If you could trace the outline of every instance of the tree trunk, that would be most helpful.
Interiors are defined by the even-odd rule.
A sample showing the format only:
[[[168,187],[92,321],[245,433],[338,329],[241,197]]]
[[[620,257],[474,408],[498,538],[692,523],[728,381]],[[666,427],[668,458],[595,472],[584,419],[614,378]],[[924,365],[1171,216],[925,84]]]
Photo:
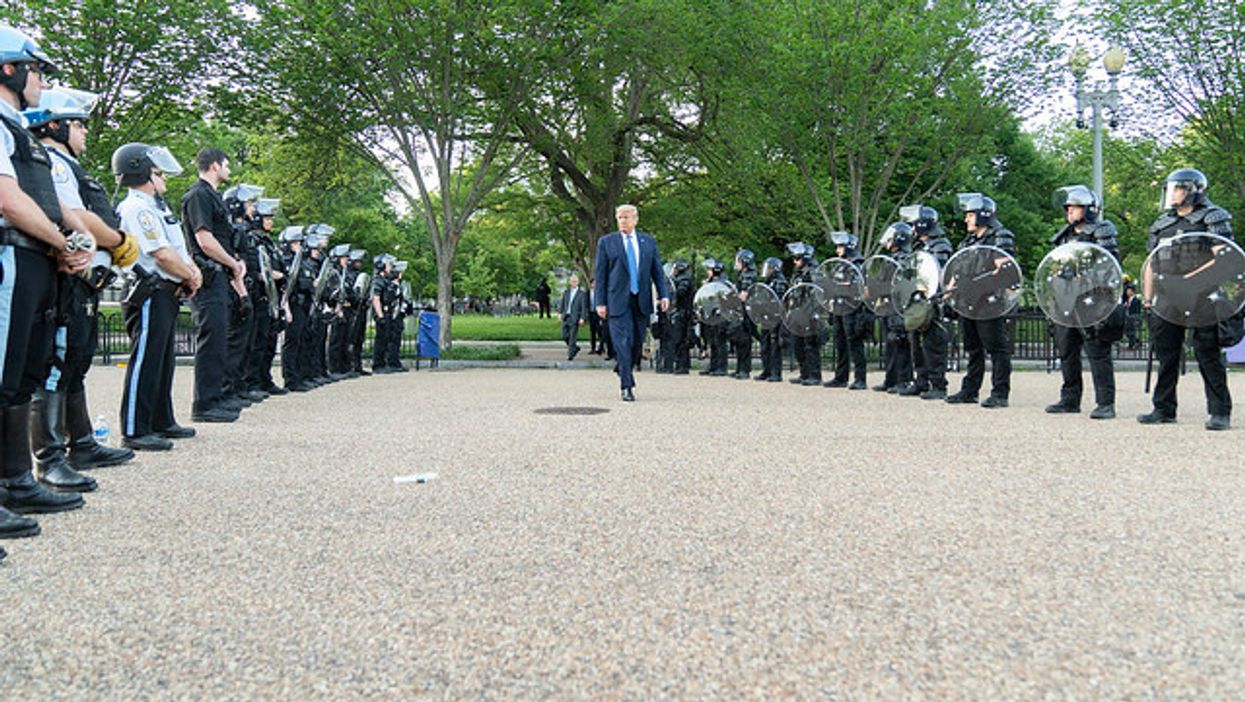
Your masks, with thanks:
[[[444,244],[436,251],[437,267],[437,307],[440,318],[439,345],[442,352],[448,351],[452,346],[451,321],[453,310],[453,263],[456,247]]]

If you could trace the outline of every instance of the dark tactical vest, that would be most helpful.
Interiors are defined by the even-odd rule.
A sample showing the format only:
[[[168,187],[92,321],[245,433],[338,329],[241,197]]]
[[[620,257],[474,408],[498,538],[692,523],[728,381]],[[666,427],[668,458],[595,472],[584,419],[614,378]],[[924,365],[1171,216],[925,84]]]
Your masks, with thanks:
[[[120,229],[120,221],[105,189],[100,183],[89,175],[76,160],[58,153],[57,157],[62,159],[70,168],[78,184],[79,193],[87,210],[98,216],[106,225],[115,230]]]
[[[1108,220],[1100,220],[1095,222],[1083,224],[1079,232],[1075,229],[1075,225],[1067,225],[1054,236],[1051,242],[1053,246],[1057,246],[1076,241],[1096,244],[1111,253],[1114,257],[1119,258],[1118,233],[1115,225]]]
[[[37,204],[47,217],[59,226],[62,224],[62,213],[52,177],[50,157],[45,148],[30,132],[6,115],[0,115],[0,120],[11,134],[15,147],[11,160],[21,189]]]
[[[1231,216],[1227,211],[1205,200],[1203,204],[1184,217],[1179,216],[1174,209],[1167,211],[1157,219],[1148,232],[1148,251],[1152,251],[1161,241],[1187,232],[1205,232],[1233,239],[1232,229],[1230,222]]]

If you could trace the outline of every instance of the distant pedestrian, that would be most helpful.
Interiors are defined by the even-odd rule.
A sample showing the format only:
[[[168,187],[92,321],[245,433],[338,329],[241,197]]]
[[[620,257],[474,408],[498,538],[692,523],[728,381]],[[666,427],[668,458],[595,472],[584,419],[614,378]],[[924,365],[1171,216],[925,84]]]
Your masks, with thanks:
[[[562,296],[558,315],[562,323],[562,337],[568,348],[568,360],[574,360],[579,350],[577,339],[580,327],[586,323],[588,306],[585,292],[579,288],[579,276],[574,274],[569,279],[569,286]]]
[[[547,318],[551,317],[551,308],[550,301],[551,289],[546,280],[542,279],[535,291],[535,299],[538,304],[539,310],[539,318]]]

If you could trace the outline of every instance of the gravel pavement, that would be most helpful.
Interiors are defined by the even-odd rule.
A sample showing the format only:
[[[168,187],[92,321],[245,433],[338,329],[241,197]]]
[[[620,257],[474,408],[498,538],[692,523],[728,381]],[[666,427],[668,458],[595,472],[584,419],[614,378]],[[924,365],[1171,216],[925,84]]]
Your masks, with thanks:
[[[614,377],[606,370],[467,369],[366,378],[266,401],[231,425],[198,425],[199,435],[170,452],[94,472],[102,487],[81,511],[44,517],[39,538],[3,542],[11,556],[0,565],[0,699],[534,699],[648,700],[663,699],[1240,699],[1245,697],[1245,430],[1209,433],[1196,370],[1182,381],[1179,424],[1144,428],[1131,417],[1149,408],[1140,373],[1120,374],[1120,419],[1105,422],[1041,412],[1058,394],[1057,375],[1016,373],[1011,408],[993,411],[879,394],[641,372],[635,403],[620,403]],[[123,371],[96,367],[89,378],[92,406],[115,422]],[[177,369],[176,404],[188,425],[192,369]],[[535,409],[586,405],[610,410],[594,416],[543,415]],[[394,477],[436,472],[428,483],[394,483]],[[1233,392],[1245,399],[1245,374],[1231,375]]]

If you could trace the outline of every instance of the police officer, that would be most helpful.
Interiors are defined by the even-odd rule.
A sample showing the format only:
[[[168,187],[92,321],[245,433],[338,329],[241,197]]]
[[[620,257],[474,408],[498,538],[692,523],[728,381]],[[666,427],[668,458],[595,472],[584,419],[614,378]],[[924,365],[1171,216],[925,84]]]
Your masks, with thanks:
[[[750,379],[752,364],[752,343],[757,334],[755,323],[745,315],[742,320],[728,326],[727,332],[736,360],[736,370],[732,377],[742,380]],[[757,279],[755,255],[751,250],[743,249],[737,252],[735,259],[735,268],[737,276],[737,291],[741,302],[746,303],[749,290]]]
[[[203,283],[202,275],[192,260],[176,218],[162,198],[167,188],[167,178],[181,174],[181,166],[167,149],[132,142],[117,149],[112,156],[112,168],[119,185],[128,187],[128,194],[117,207],[122,229],[135,233],[141,251],[123,306],[127,331],[131,339],[131,350],[122,398],[121,417],[124,446],[136,450],[170,450],[173,445],[169,438],[193,435],[176,424],[172,401],[172,384],[175,366],[174,347],[174,329],[179,307],[178,292],[193,297]]]
[[[357,377],[371,375],[362,366],[362,349],[366,339],[366,332],[368,315],[367,311],[370,306],[370,281],[364,281],[365,287],[360,287],[359,277],[366,275],[363,271],[364,261],[367,255],[366,249],[352,249],[349,254],[351,271],[353,271],[352,297],[354,310],[349,350],[349,365],[351,369],[351,374]]]
[[[329,332],[329,374],[342,380],[350,376],[350,369],[348,357],[349,337],[352,329],[355,304],[353,298],[353,282],[355,275],[349,263],[350,244],[339,244],[330,251],[330,257],[336,273],[334,289],[332,293],[333,309]]]
[[[897,313],[884,316],[883,323],[885,338],[885,373],[883,385],[875,386],[874,390],[883,391],[893,394],[903,393],[910,394],[915,386],[914,362],[911,340],[902,315]],[[879,240],[881,247],[902,266],[911,255],[912,227],[904,222],[896,222],[889,225]]]
[[[898,394],[906,396],[919,395],[924,400],[942,400],[946,398],[946,387],[947,349],[950,337],[950,328],[944,307],[940,300],[932,300],[933,315],[926,326],[913,332],[913,348],[916,377],[914,385],[909,389],[900,389]],[[953,248],[940,225],[937,210],[920,204],[901,208],[901,217],[909,221],[917,238],[913,246],[913,251],[926,251],[936,259],[942,271],[953,253]]]
[[[223,388],[225,396],[237,400],[244,408],[268,398],[268,394],[247,387],[246,374],[246,362],[250,355],[256,337],[257,319],[265,310],[254,306],[254,300],[264,295],[264,283],[258,260],[258,253],[251,230],[257,227],[256,205],[265,188],[244,183],[228,188],[224,193],[222,199],[230,215],[235,252],[245,266],[243,285],[247,295],[241,296],[230,290],[230,318],[227,344],[229,361],[226,370]]]
[[[388,364],[393,372],[404,373],[409,371],[401,361],[401,345],[405,328],[405,318],[413,314],[413,302],[409,297],[408,292],[409,286],[403,283],[402,278],[408,266],[408,261],[396,261],[393,265],[391,273],[395,298],[394,309],[394,318],[391,324],[389,340]]]
[[[333,382],[328,375],[326,354],[327,324],[330,315],[327,299],[327,287],[320,287],[320,275],[327,275],[324,269],[331,267],[324,250],[334,229],[329,225],[321,223],[308,226],[305,232],[304,241],[305,256],[303,262],[307,274],[313,282],[310,307],[304,332],[303,347],[303,367],[306,371],[309,383],[317,387]]]
[[[283,257],[273,237],[275,217],[281,202],[274,198],[261,198],[255,202],[255,221],[248,233],[250,248],[254,256],[254,267],[248,262],[248,276],[255,276],[255,287],[253,292],[255,325],[254,339],[245,368],[245,385],[248,390],[256,390],[271,396],[287,394],[287,390],[275,383],[272,374],[272,365],[276,354],[278,337],[284,326],[285,318],[281,303],[280,293],[285,277]]]
[[[709,365],[700,371],[700,375],[719,377],[727,376],[727,350],[729,339],[725,324],[710,324],[702,322],[701,326],[703,338],[708,348],[710,356]],[[706,278],[701,285],[706,285],[713,282],[721,282],[724,277],[724,264],[715,258],[711,257],[704,260],[702,264],[706,272]]]
[[[56,292],[56,268],[77,272],[89,266],[90,235],[65,237],[62,227],[85,232],[85,227],[72,212],[63,212],[52,178],[50,157],[41,143],[26,128],[20,110],[38,106],[44,85],[42,78],[56,69],[28,35],[0,24],[0,236],[0,339],[4,352],[0,378],[0,537],[11,538],[37,534],[38,523],[12,514],[55,512],[79,508],[84,504],[80,494],[51,492],[36,480],[32,472],[29,426],[32,394],[45,374],[51,353],[53,327],[51,321]],[[86,249],[81,249],[81,238],[86,237]]]
[[[863,306],[845,315],[833,315],[832,320],[836,358],[834,377],[825,383],[825,387],[836,388],[848,387],[853,390],[864,390],[867,386],[867,361],[864,347],[866,338],[872,334],[874,317],[871,311]],[[858,238],[849,232],[837,231],[830,234],[831,243],[835,246],[836,256],[860,266],[864,260],[858,249]],[[848,384],[849,373],[854,375],[854,380]]]
[[[1112,344],[1123,335],[1123,309],[1095,328],[1081,329],[1052,325],[1063,380],[1058,402],[1046,407],[1046,413],[1079,413],[1083,388],[1081,353],[1083,348],[1088,357],[1095,392],[1096,406],[1089,416],[1094,419],[1115,418],[1115,385],[1112,358]],[[1084,185],[1075,185],[1058,190],[1056,195],[1062,202],[1067,224],[1051,238],[1052,248],[1076,241],[1097,244],[1119,259],[1118,235],[1115,225],[1102,217],[1101,206],[1094,192]]]
[[[798,378],[793,378],[788,382],[809,386],[822,385],[821,358],[821,348],[825,341],[822,331],[816,331],[806,336],[793,335],[793,352],[799,366],[800,373]],[[817,268],[817,263],[814,257],[815,249],[811,244],[796,241],[788,244],[787,249],[793,259],[793,268],[792,285],[814,282],[814,272]]]
[[[102,185],[88,175],[76,159],[86,150],[86,123],[97,96],[65,87],[43,91],[39,106],[23,112],[31,129],[52,156],[52,178],[62,206],[75,214],[86,226],[98,245],[112,250],[95,252],[91,267],[80,275],[58,274],[57,328],[51,366],[43,386],[36,393],[32,408],[32,442],[36,458],[36,477],[47,486],[60,490],[91,491],[96,482],[76,469],[120,464],[131,459],[134,451],[101,446],[94,440],[92,423],[86,403],[84,381],[98,342],[96,318],[99,301],[98,291],[116,278],[111,266],[128,267],[136,258],[139,250],[133,238],[118,230],[119,221]]]
[[[760,332],[760,348],[762,372],[754,379],[758,381],[780,382],[782,378],[782,350],[783,328],[779,323],[772,330]],[[788,288],[787,281],[782,269],[782,260],[776,257],[769,257],[763,262],[760,273],[762,281],[769,286],[781,300]]]
[[[373,258],[374,270],[370,304],[375,322],[372,368],[373,374],[385,374],[393,371],[388,364],[388,346],[396,297],[393,282],[391,278],[392,266],[397,260],[389,254],[380,254]]]
[[[669,328],[668,333],[672,348],[670,359],[672,374],[688,375],[690,371],[690,341],[694,312],[694,279],[689,262],[683,258],[678,258],[673,263],[671,279],[673,283],[673,300],[668,310]]]
[[[310,312],[313,283],[309,267],[303,262],[306,255],[304,247],[305,228],[301,226],[291,226],[283,230],[280,238],[285,245],[284,266],[286,271],[285,288],[282,293],[285,302],[286,325],[284,331],[281,353],[282,361],[282,375],[285,388],[291,392],[306,392],[316,387],[311,384],[305,362],[304,341]]]
[[[229,334],[232,311],[239,307],[230,301],[246,297],[245,279],[246,267],[237,250],[234,231],[228,211],[218,190],[230,177],[229,159],[223,151],[209,147],[200,150],[195,160],[200,179],[186,191],[181,201],[182,224],[186,241],[194,261],[202,272],[203,286],[190,302],[197,331],[197,343],[194,367],[195,380],[192,419],[197,422],[232,422],[238,418],[243,403],[226,395],[225,379],[228,366]]]
[[[1164,212],[1149,229],[1148,248],[1151,252],[1162,241],[1185,232],[1204,232],[1232,239],[1230,214],[1210,201],[1207,195],[1208,181],[1203,173],[1190,167],[1173,171],[1167,178],[1164,199]],[[1187,329],[1151,314],[1149,318],[1151,341],[1159,367],[1153,394],[1153,410],[1137,418],[1143,424],[1175,423],[1177,411],[1177,385],[1181,352]],[[1209,418],[1205,425],[1207,430],[1229,430],[1232,403],[1219,343],[1217,325],[1191,328],[1192,344],[1204,385]]]
[[[1010,391],[1011,357],[1005,319],[999,317],[988,320],[961,319],[964,348],[968,356],[967,370],[959,392],[946,397],[946,402],[953,404],[976,403],[984,376],[985,358],[989,353],[992,367],[992,392],[980,405],[986,408],[1007,408]],[[959,246],[960,250],[977,245],[993,246],[1015,256],[1014,235],[997,219],[997,206],[991,198],[978,194],[965,194],[961,199],[967,235]]]

